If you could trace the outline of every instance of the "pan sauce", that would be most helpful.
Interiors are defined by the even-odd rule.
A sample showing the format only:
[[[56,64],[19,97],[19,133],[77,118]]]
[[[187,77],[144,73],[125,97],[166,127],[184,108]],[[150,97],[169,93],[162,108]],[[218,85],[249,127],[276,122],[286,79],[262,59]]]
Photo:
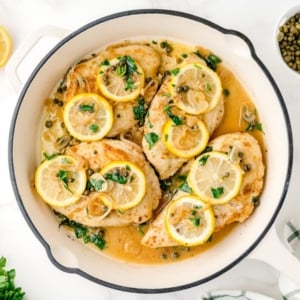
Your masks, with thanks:
[[[214,234],[211,240],[204,245],[189,248],[180,246],[176,247],[155,248],[151,248],[141,245],[140,242],[149,225],[134,225],[115,227],[105,227],[105,234],[106,245],[103,254],[119,259],[132,262],[149,264],[176,261],[194,256],[212,247],[226,237],[234,227],[235,224],[230,225],[220,232]],[[225,113],[222,122],[213,134],[212,138],[220,135],[226,133],[245,131],[248,124],[241,118],[241,113],[245,107],[251,111],[255,111],[255,107],[249,96],[239,81],[231,71],[221,64],[218,64],[217,71],[221,79],[224,92],[224,97]],[[62,108],[64,105],[64,101],[57,92],[60,86],[61,81],[53,94],[52,93],[46,101],[44,110],[41,137],[41,152],[50,154],[59,151],[63,152],[65,148],[78,142],[70,137],[63,126],[54,130],[59,133],[54,140],[52,124],[45,122],[45,117],[51,114],[53,120],[62,120]],[[172,52],[168,53],[167,56],[174,56],[177,62],[182,61],[182,54],[194,52],[195,50],[183,45],[168,41],[168,45],[172,45]],[[265,151],[262,132],[255,130],[250,132],[259,142],[262,149]],[[159,48],[160,43],[149,41],[149,44],[159,51],[166,51]],[[133,130],[133,140],[138,143],[139,139]],[[196,47],[203,53],[209,53],[209,51],[200,47]]]

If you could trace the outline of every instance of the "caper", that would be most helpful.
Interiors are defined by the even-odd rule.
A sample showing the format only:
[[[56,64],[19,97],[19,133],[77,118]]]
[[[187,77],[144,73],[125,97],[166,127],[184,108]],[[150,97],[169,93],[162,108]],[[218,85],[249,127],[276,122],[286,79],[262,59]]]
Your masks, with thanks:
[[[53,126],[53,122],[51,120],[47,120],[45,123],[46,128],[51,128]]]
[[[150,83],[152,81],[152,77],[146,77],[145,80],[146,83]]]
[[[277,38],[281,54],[284,60],[289,67],[299,73],[300,67],[298,63],[298,59],[300,56],[300,13],[296,13],[296,14],[288,19],[284,24],[279,27]]]
[[[168,259],[167,258],[167,254],[165,253],[161,253],[160,258],[164,260]]]
[[[60,100],[56,98],[54,98],[53,101],[54,104],[59,106],[63,106],[63,101]]]
[[[174,259],[178,259],[180,256],[181,255],[177,252],[173,252],[171,255],[172,258]]]

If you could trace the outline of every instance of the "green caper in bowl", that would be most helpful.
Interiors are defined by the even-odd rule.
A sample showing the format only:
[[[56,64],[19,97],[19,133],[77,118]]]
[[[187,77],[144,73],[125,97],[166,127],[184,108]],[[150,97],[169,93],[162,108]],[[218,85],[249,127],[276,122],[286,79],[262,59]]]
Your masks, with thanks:
[[[277,34],[277,42],[279,47],[280,53],[283,59],[287,66],[299,74],[300,74],[300,7],[296,10],[294,9],[290,10],[289,14],[285,16],[279,26]]]

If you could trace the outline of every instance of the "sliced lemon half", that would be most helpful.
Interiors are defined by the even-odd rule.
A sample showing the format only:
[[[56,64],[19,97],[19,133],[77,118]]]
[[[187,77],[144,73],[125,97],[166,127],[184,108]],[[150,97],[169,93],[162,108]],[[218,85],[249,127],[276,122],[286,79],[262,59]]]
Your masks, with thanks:
[[[191,167],[187,180],[194,193],[206,201],[213,205],[226,203],[236,196],[239,193],[242,182],[243,172],[238,164],[232,162],[227,154],[215,151],[211,151],[203,154],[196,158]]]
[[[0,67],[4,66],[8,60],[11,53],[12,47],[12,42],[9,34],[7,30],[2,26],[0,26]]]
[[[101,96],[97,94],[91,93],[83,93],[75,96],[65,105],[63,116],[65,125],[70,134],[77,139],[81,141],[96,141],[102,139],[110,130],[113,124],[113,112],[112,108],[110,104],[106,99]]]
[[[43,161],[38,167],[35,174],[35,186],[38,193],[45,202],[52,206],[56,206],[60,207],[69,205],[74,203],[80,198],[86,187],[86,172],[80,165],[77,159],[66,155],[58,155],[52,159]]]
[[[103,95],[109,99],[119,102],[125,102],[130,101],[136,99],[139,95],[144,85],[144,71],[132,57],[126,55],[115,58],[111,60],[106,60],[101,64],[97,78],[97,83],[100,90]]]
[[[198,197],[193,195],[189,195],[187,196],[183,196],[171,202],[167,209],[165,217],[165,223],[167,231],[171,238],[178,242],[180,245],[189,246],[196,246],[205,243],[211,236],[214,230],[215,224],[215,219],[213,211],[210,205]]]
[[[172,97],[176,106],[180,109],[189,114],[196,115],[202,114],[210,111],[216,107],[220,100],[222,95],[222,85],[218,74],[206,66],[198,63],[187,64],[179,68],[172,72],[173,76],[170,82],[170,88]]]
[[[112,208],[120,211],[128,209],[137,206],[142,200],[145,194],[146,190],[146,181],[145,176],[142,170],[136,165],[128,161],[115,161],[103,167],[100,172],[106,180],[107,184],[107,188],[105,192],[113,199]]]
[[[179,125],[174,125],[174,122],[172,120],[168,120],[164,126],[163,131],[163,141],[167,149],[173,154],[179,157],[184,158],[190,158],[195,156],[202,152],[206,148],[209,138],[209,133],[206,126],[204,122],[203,122],[197,118],[188,118],[185,122]]]

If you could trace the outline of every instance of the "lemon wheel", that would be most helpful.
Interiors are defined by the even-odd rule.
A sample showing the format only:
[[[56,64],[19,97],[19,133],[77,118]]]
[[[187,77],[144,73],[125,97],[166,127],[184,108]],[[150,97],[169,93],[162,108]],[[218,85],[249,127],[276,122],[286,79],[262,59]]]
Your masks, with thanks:
[[[175,105],[180,109],[189,114],[196,115],[202,114],[210,111],[216,107],[220,100],[222,95],[222,86],[218,74],[206,66],[198,63],[187,64],[177,69],[177,71],[173,73],[173,77],[170,82],[170,89]]]
[[[56,206],[60,207],[69,205],[75,203],[80,198],[86,187],[86,171],[81,167],[76,159],[70,156],[64,155],[59,155],[52,159],[43,161],[38,167],[35,174],[35,186],[38,193],[45,202],[52,206]]]
[[[118,102],[125,102],[130,101],[136,99],[139,95],[144,85],[144,71],[132,57],[128,56],[121,56],[108,61],[107,59],[101,64],[97,78],[98,87],[103,95],[109,99]]]
[[[107,184],[107,188],[105,192],[107,194],[114,200],[112,205],[113,209],[121,211],[137,206],[142,200],[145,194],[146,190],[146,181],[145,176],[143,172],[139,167],[132,163],[128,161],[115,161],[103,167],[100,172],[106,180]]]
[[[215,219],[212,208],[204,201],[198,197],[193,195],[183,196],[177,199],[173,200],[167,208],[165,219],[165,223],[167,231],[170,237],[175,240],[181,245],[188,246],[196,246],[205,243],[211,236],[214,230],[215,224]]]
[[[70,134],[77,139],[81,141],[96,141],[102,139],[110,130],[113,124],[113,114],[112,107],[106,99],[102,97],[97,94],[91,93],[83,93],[75,96],[67,103],[65,107],[63,116],[65,125]]]
[[[4,66],[8,60],[11,53],[12,46],[12,42],[9,34],[6,29],[2,26],[0,26],[0,67]]]
[[[195,118],[191,119],[191,118],[186,122],[179,125],[174,125],[173,120],[168,120],[165,125],[163,129],[163,141],[167,149],[173,154],[179,157],[184,158],[190,158],[195,156],[202,152],[206,148],[209,138],[209,133],[205,124],[205,123],[198,119]]]
[[[206,201],[214,205],[227,203],[239,193],[242,181],[243,172],[239,166],[231,161],[228,155],[217,151],[211,151],[203,154],[196,158],[192,166],[187,179],[194,193]]]

